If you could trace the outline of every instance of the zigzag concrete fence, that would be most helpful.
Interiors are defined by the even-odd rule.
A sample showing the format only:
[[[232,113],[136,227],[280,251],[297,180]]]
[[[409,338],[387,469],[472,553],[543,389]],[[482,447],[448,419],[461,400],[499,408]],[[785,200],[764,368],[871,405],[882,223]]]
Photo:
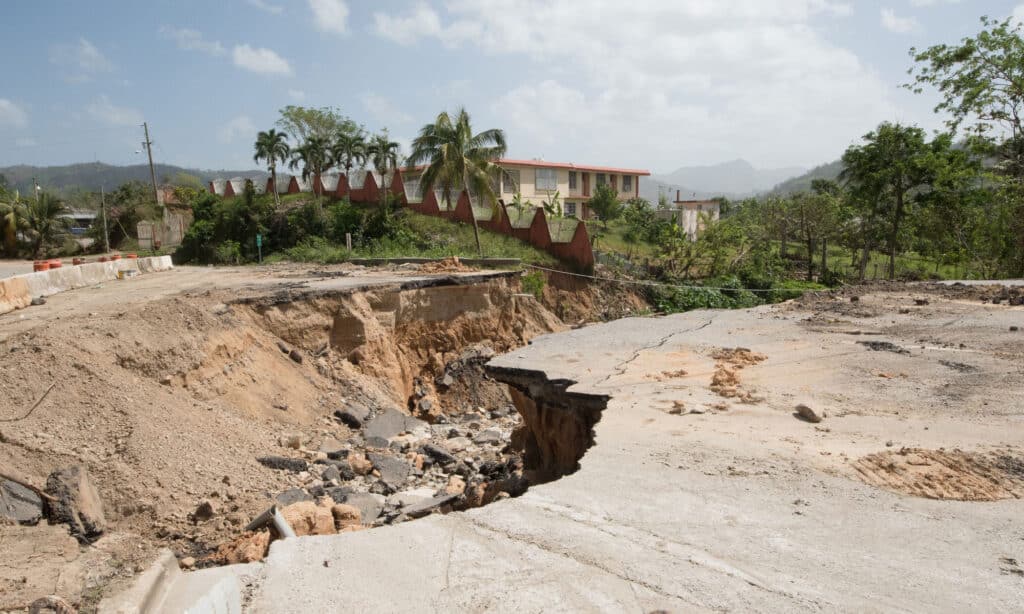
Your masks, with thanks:
[[[33,298],[51,296],[61,292],[90,286],[107,281],[117,280],[120,271],[137,271],[141,273],[151,273],[169,270],[174,267],[170,256],[160,256],[143,258],[91,263],[35,272],[11,277],[0,280],[0,315],[29,306]]]
[[[517,238],[534,246],[573,266],[577,271],[590,273],[593,269],[595,260],[586,225],[578,220],[568,219],[550,220],[542,208],[536,207],[509,211],[509,206],[499,202],[498,208],[474,207],[467,192],[460,192],[453,210],[442,209],[434,192],[429,192],[419,199],[409,199],[400,168],[390,175],[387,192],[396,196],[403,205],[419,213],[447,219],[454,222],[472,224],[474,216],[480,226],[493,232]],[[368,171],[355,171],[350,180],[344,173],[305,181],[295,176],[279,174],[276,188],[279,193],[288,194],[307,192],[338,198],[349,198],[353,203],[374,204],[379,202],[383,184],[389,179]],[[242,180],[212,180],[208,186],[211,193],[226,197],[234,196],[240,188],[235,186]],[[272,192],[276,189],[272,180],[266,179],[266,192]]]

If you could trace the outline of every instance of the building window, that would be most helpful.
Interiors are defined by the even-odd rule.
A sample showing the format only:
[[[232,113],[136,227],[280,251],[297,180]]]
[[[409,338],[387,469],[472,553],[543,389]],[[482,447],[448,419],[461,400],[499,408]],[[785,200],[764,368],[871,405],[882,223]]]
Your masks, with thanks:
[[[632,181],[633,177],[628,175],[624,175],[622,181],[622,192],[632,192]]]
[[[569,190],[577,190],[577,175],[576,171],[569,171],[568,176]]]
[[[537,168],[536,173],[535,190],[557,190],[557,172],[555,169]]]
[[[607,175],[604,173],[596,173],[596,186],[602,186],[607,184]]]
[[[502,174],[503,193],[514,194],[519,191],[520,179],[520,174],[519,170],[505,170]]]
[[[565,202],[565,217],[577,217],[577,203],[573,202]]]

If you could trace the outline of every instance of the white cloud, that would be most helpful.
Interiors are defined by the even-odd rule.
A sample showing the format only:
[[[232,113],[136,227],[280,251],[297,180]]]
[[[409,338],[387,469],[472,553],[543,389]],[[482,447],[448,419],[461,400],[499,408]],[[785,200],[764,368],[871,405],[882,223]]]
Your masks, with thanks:
[[[127,107],[120,107],[113,104],[106,95],[101,95],[92,103],[86,109],[87,113],[95,119],[108,124],[119,126],[137,126],[143,123],[144,117],[141,111]]]
[[[251,6],[272,14],[281,14],[283,11],[283,7],[278,5],[271,4],[263,0],[246,0]]]
[[[287,91],[288,97],[297,102],[301,102],[305,100],[307,94],[302,90],[294,89],[290,89]]]
[[[223,45],[218,41],[214,40],[212,41],[204,39],[202,33],[196,30],[187,28],[175,28],[168,26],[162,26],[159,30],[160,35],[165,38],[174,41],[180,49],[187,50],[193,50],[217,56],[223,55],[225,52]]]
[[[382,125],[393,125],[406,124],[412,121],[413,117],[396,106],[390,99],[372,92],[366,92],[359,97],[365,109],[370,114]]]
[[[746,157],[763,166],[807,165],[836,157],[847,144],[896,112],[892,101],[897,90],[850,51],[828,40],[818,31],[819,21],[846,17],[852,12],[851,4],[813,0],[675,0],[670,3],[657,0],[593,0],[586,12],[571,4],[546,0],[451,0],[438,10],[419,3],[398,16],[374,15],[377,35],[406,43],[425,38],[518,61],[523,70],[506,74],[510,90],[482,112],[476,110],[478,128],[501,127],[507,130],[513,155],[528,157],[543,155],[598,164],[649,165],[657,159],[673,165]]]
[[[920,30],[920,24],[915,17],[900,17],[896,15],[894,9],[884,8],[881,11],[881,24],[886,30],[896,33],[908,33]]]
[[[910,5],[917,7],[929,7],[938,4],[957,4],[961,2],[961,0],[910,0]]]
[[[21,128],[27,126],[28,122],[28,117],[26,112],[11,100],[4,98],[0,98],[0,127],[8,127]]]
[[[30,137],[26,137],[22,138],[15,139],[15,145],[20,148],[24,148],[33,147],[38,144],[36,140]]]
[[[253,122],[248,116],[243,115],[234,118],[219,128],[217,135],[218,141],[224,144],[228,144],[234,142],[238,137],[255,139],[257,130]]]
[[[51,49],[50,58],[51,63],[61,67],[65,72],[64,79],[70,82],[86,82],[98,73],[112,71],[113,65],[96,46],[83,37],[74,43],[54,45]]]
[[[289,63],[275,52],[266,48],[256,48],[246,45],[236,45],[233,50],[233,61],[235,65],[253,72],[267,74],[290,75],[292,71]]]
[[[1012,18],[1019,22],[1024,23],[1024,3],[1014,8],[1012,15]]]
[[[317,29],[328,32],[343,34],[347,33],[347,24],[349,13],[349,8],[344,0],[309,0],[309,5],[313,13]]]

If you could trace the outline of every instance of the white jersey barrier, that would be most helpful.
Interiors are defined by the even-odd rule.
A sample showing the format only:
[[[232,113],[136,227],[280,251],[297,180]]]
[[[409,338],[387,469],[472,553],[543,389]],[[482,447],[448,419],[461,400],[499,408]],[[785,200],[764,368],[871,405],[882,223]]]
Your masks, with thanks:
[[[35,272],[11,277],[0,280],[0,315],[30,305],[33,298],[46,297],[69,290],[92,286],[101,283],[118,279],[120,272],[135,271],[139,273],[151,273],[169,270],[174,267],[170,256],[159,256],[142,258],[90,263]]]

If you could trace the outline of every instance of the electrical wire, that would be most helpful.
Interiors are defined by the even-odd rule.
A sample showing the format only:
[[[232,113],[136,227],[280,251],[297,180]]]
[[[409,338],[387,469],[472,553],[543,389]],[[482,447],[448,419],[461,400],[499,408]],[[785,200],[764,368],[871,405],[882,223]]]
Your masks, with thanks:
[[[721,287],[694,285],[675,284],[642,280],[634,280],[600,277],[552,269],[524,263],[524,267],[581,278],[617,283],[685,289],[700,289],[724,291],[745,291],[754,293],[761,292],[776,292],[781,289],[764,289]]]

